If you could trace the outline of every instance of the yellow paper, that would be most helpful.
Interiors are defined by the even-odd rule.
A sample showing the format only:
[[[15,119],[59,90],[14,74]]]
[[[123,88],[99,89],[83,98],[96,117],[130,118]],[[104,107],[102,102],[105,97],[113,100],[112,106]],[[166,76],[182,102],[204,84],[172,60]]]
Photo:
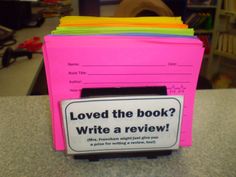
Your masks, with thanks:
[[[67,16],[62,18],[61,18],[60,22],[62,25],[71,24],[78,24],[78,23],[82,25],[85,24],[96,24],[100,23],[107,24],[118,24],[116,23],[124,24],[128,23],[129,24],[158,24],[162,23],[169,24],[183,24],[181,17],[127,17],[123,18],[111,17],[97,17],[79,16]]]

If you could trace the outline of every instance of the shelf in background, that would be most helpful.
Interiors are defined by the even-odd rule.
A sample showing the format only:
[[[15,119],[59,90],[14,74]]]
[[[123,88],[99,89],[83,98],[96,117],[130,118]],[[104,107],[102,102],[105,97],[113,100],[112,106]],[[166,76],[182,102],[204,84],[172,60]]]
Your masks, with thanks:
[[[225,16],[236,16],[236,11],[230,11],[224,10],[220,10],[220,15]]]
[[[198,9],[214,9],[218,6],[214,5],[187,5],[187,8]]]
[[[216,55],[228,58],[236,61],[236,55],[221,51],[216,50],[215,52],[214,50],[214,55]]]
[[[100,5],[116,5],[120,3],[122,1],[120,0],[100,0]]]
[[[200,34],[212,34],[213,32],[212,28],[211,30],[200,29],[196,29],[194,33],[197,35]]]

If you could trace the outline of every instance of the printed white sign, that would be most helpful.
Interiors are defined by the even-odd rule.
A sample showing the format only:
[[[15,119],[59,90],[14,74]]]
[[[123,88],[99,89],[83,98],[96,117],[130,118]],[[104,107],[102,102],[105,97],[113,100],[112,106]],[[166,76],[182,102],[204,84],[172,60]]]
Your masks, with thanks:
[[[86,154],[108,152],[137,151],[147,151],[173,149],[177,149],[179,146],[179,140],[183,107],[183,96],[133,96],[131,97],[116,97],[68,100],[62,102],[62,108],[64,128],[68,154]]]

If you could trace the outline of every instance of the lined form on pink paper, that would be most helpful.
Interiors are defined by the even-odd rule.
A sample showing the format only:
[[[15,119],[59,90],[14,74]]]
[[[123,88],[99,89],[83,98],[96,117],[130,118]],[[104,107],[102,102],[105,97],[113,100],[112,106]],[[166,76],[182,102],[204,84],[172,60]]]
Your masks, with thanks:
[[[139,37],[125,36],[121,37],[113,36],[45,36],[44,55],[50,99],[50,103],[52,115],[53,134],[54,146],[56,150],[64,150],[65,148],[62,125],[62,121],[59,104],[63,99],[80,98],[81,88],[121,87],[158,86],[167,86],[168,95],[184,95],[184,112],[182,122],[180,146],[190,146],[192,142],[192,119],[194,99],[197,81],[204,50],[200,41],[196,38],[182,37],[145,37],[141,36]]]

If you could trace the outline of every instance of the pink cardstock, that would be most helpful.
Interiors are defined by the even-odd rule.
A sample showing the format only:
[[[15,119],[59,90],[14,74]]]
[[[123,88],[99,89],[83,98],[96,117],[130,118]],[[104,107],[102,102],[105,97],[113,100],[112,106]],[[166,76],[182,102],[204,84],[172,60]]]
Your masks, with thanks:
[[[183,37],[151,36],[146,37],[140,36],[54,36],[50,35],[45,37],[45,43],[43,48],[49,93],[50,101],[50,107],[52,115],[53,141],[55,150],[65,150],[65,145],[60,104],[61,101],[67,99],[76,99],[80,98],[82,88],[120,87],[158,86],[166,86],[168,95],[184,95],[184,109],[181,129],[180,146],[191,146],[192,142],[192,125],[194,101],[195,94],[198,77],[204,51],[201,41],[196,38]]]

